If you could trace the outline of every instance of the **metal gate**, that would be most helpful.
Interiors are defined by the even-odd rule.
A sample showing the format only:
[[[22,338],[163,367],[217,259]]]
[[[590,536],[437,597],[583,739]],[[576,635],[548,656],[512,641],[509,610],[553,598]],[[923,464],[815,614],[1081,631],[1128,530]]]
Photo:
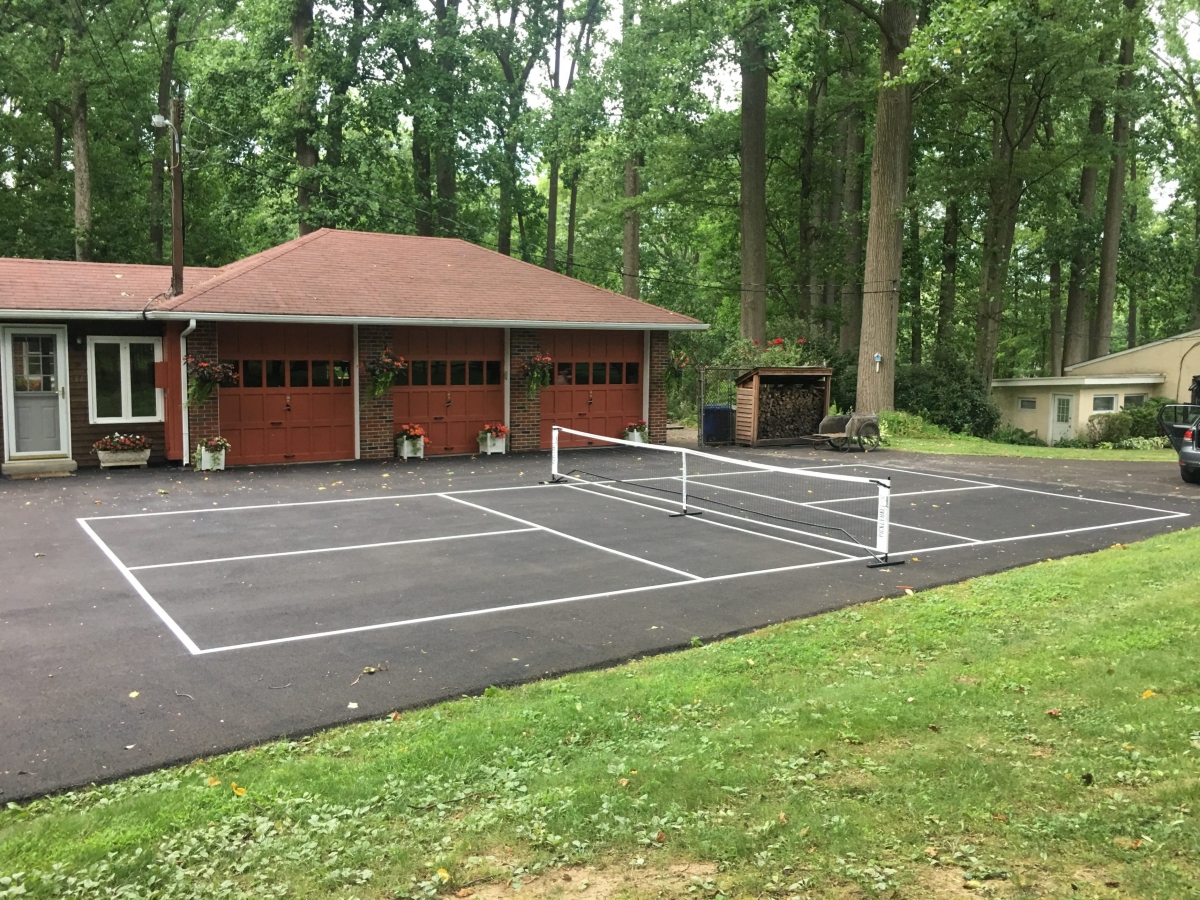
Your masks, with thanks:
[[[706,446],[733,445],[736,441],[737,379],[751,370],[753,366],[698,366],[697,371],[697,446],[701,448]]]

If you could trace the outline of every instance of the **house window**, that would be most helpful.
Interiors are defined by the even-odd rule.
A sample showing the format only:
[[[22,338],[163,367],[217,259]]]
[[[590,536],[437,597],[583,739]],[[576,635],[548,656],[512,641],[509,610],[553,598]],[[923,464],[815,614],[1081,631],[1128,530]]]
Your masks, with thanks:
[[[1116,395],[1095,395],[1093,398],[1093,404],[1092,409],[1093,413],[1108,413],[1116,411]]]
[[[1123,402],[1123,407],[1140,407],[1145,405],[1147,398],[1147,394],[1143,393],[1141,394],[1128,394],[1124,395]]]
[[[1036,398],[1019,398],[1019,409],[1024,410],[1037,410],[1037,403]]]
[[[163,420],[162,391],[155,386],[155,363],[162,360],[161,339],[150,337],[132,338],[88,336],[89,419],[91,423],[153,422]]]
[[[1068,424],[1071,420],[1071,401],[1070,397],[1058,397],[1056,403],[1056,422],[1060,424]]]

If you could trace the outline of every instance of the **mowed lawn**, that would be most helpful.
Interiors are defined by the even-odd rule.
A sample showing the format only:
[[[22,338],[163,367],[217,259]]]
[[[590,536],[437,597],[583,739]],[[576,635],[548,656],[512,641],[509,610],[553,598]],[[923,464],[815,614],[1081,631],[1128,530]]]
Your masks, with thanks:
[[[1098,460],[1173,463],[1177,460],[1177,453],[1172,449],[1126,450],[1031,446],[1006,444],[966,435],[955,434],[927,437],[891,436],[886,443],[891,449],[936,454],[1061,459]]]
[[[637,897],[1196,897],[1200,880],[1200,529],[781,625],[725,642],[392,716],[297,741],[270,744],[97,788],[54,797],[0,813],[0,895],[36,897]]]

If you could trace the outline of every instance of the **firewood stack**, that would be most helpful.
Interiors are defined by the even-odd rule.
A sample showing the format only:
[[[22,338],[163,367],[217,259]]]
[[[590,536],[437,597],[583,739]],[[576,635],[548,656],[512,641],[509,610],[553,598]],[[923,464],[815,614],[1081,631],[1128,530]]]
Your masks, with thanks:
[[[789,438],[816,433],[821,420],[824,416],[825,388],[823,383],[811,384],[779,384],[763,383],[760,387],[758,406],[758,440]]]

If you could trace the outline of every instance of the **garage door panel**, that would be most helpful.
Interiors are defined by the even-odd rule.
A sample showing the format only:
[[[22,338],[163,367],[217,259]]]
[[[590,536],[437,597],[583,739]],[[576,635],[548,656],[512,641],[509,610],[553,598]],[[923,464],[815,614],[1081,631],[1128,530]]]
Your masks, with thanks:
[[[541,348],[553,359],[555,376],[552,384],[542,391],[542,446],[549,447],[551,438],[551,426],[556,424],[606,436],[619,437],[628,423],[643,418],[643,333],[638,331],[563,331],[541,332]],[[587,443],[582,440],[563,436],[563,444]]]

